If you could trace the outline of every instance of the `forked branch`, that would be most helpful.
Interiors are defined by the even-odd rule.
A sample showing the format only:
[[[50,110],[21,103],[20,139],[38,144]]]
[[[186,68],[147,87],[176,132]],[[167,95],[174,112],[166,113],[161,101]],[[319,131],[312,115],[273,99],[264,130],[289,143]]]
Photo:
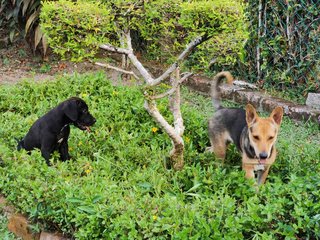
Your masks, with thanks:
[[[183,52],[179,55],[177,59],[162,75],[155,79],[142,64],[134,54],[133,52],[131,38],[129,30],[126,34],[125,32],[124,35],[127,41],[127,49],[123,48],[116,47],[112,45],[108,44],[104,44],[100,45],[100,48],[104,49],[111,52],[122,54],[126,54],[132,63],[140,73],[141,75],[144,79],[148,86],[153,86],[157,85],[162,81],[168,78],[169,78],[170,74],[178,67],[181,62],[185,60],[190,53],[199,45],[205,41],[209,39],[208,35],[204,35],[196,38],[188,44]]]
[[[170,151],[171,164],[175,170],[179,170],[183,168],[184,162],[184,142],[182,136],[183,136],[184,128],[183,120],[180,108],[180,86],[182,82],[192,75],[192,73],[187,73],[181,77],[180,75],[179,66],[181,62],[185,60],[190,53],[200,44],[209,39],[208,35],[199,36],[188,44],[183,52],[179,55],[177,59],[162,75],[157,78],[154,78],[143,65],[134,54],[132,47],[130,32],[129,31],[122,34],[126,40],[126,48],[121,48],[106,44],[101,45],[100,48],[112,52],[126,55],[134,66],[139,72],[146,83],[146,87],[153,87],[170,77],[171,89],[159,95],[149,95],[145,92],[145,108],[158,124],[162,127],[172,140],[173,148],[171,152]],[[157,107],[155,100],[169,95],[170,109],[174,118],[174,126],[170,125],[166,119],[162,116]]]

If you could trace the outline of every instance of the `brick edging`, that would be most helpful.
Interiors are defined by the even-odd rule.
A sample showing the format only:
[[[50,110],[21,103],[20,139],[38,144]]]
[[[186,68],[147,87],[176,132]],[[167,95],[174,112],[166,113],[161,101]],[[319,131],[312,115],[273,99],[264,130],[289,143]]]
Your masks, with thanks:
[[[259,110],[270,112],[277,106],[281,106],[284,110],[284,114],[293,119],[298,121],[305,120],[311,120],[320,123],[320,110],[317,110],[305,105],[297,104],[293,102],[270,96],[268,94],[256,91],[245,89],[237,86],[231,85],[222,84],[220,89],[222,98],[228,99],[233,101],[239,103],[245,104],[250,103],[256,107]],[[196,75],[189,78],[184,84],[188,87],[196,91],[209,95],[210,87],[210,82],[212,79],[200,75]]]

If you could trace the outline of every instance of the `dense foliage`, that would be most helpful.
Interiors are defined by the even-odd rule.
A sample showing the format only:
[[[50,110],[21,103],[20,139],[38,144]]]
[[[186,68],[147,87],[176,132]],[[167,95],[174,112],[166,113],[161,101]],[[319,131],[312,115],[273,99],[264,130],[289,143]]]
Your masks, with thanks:
[[[80,61],[84,58],[91,57],[96,53],[100,43],[109,43],[113,34],[116,34],[114,28],[114,17],[106,6],[100,4],[83,1],[79,4],[75,4],[73,1],[61,0],[56,2],[45,2],[42,8],[41,15],[42,22],[41,26],[45,33],[49,36],[48,41],[54,52],[60,55],[64,58],[69,57],[73,61]]]
[[[7,0],[0,0],[0,27],[4,29],[8,33],[5,40],[8,42],[12,42],[22,36],[28,40],[32,47],[34,52],[38,46],[41,46],[43,55],[46,55],[47,45],[46,39],[43,34],[40,28],[39,23],[39,16],[41,8],[41,0],[15,0],[11,1]]]
[[[20,210],[47,227],[58,228],[80,239],[141,239],[148,238],[171,239],[311,239],[320,238],[320,173],[319,128],[311,123],[297,125],[285,117],[281,130],[278,142],[279,155],[266,184],[256,193],[252,182],[244,179],[244,174],[240,168],[240,156],[231,147],[225,167],[219,166],[212,155],[204,151],[208,144],[207,131],[207,118],[212,112],[211,101],[184,90],[183,112],[187,129],[185,133],[186,153],[186,166],[182,171],[176,172],[164,168],[165,155],[171,146],[170,141],[151,119],[143,107],[143,96],[139,89],[111,85],[102,74],[62,77],[55,81],[38,84],[27,82],[12,86],[0,86],[0,156],[3,160],[0,171],[0,191]],[[70,151],[73,159],[67,162],[60,162],[54,157],[54,167],[47,167],[38,150],[29,155],[24,151],[16,152],[16,139],[23,136],[34,121],[51,108],[70,96],[81,96],[88,104],[91,112],[98,119],[91,133],[83,132],[72,126],[69,142]],[[167,101],[160,104],[160,110],[165,111]]]
[[[120,31],[130,29],[135,50],[149,60],[155,60],[161,63],[167,63],[173,60],[175,56],[183,50],[188,42],[196,36],[206,34],[212,37],[207,43],[200,46],[196,54],[192,55],[188,66],[207,70],[210,60],[214,58],[217,66],[230,66],[234,64],[240,51],[245,37],[242,13],[242,5],[236,0],[184,1],[180,0],[176,1],[155,0],[151,1],[130,1],[122,0],[106,1],[102,3],[95,1],[75,1],[60,0],[55,2],[45,2],[41,14],[41,26],[49,38],[49,42],[54,51],[64,57],[71,56],[72,60],[80,60],[86,57],[92,57],[96,51],[99,44],[111,42],[119,47],[120,43]]]
[[[249,38],[246,45],[247,57],[245,61],[247,65],[246,71],[242,72],[243,79],[250,79],[253,81],[259,81],[266,86],[274,86],[278,89],[295,89],[306,94],[309,91],[320,91],[320,31],[319,27],[320,21],[319,17],[320,13],[320,5],[318,0],[302,1],[295,0],[287,1],[283,0],[271,1],[261,1],[249,0],[245,11],[248,19]]]

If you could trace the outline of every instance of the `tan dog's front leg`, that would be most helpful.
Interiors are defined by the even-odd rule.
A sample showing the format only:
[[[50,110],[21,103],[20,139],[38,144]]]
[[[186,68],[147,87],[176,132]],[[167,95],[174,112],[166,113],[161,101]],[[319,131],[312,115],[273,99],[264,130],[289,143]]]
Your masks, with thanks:
[[[266,166],[264,171],[261,176],[258,180],[258,184],[260,185],[265,183],[267,177],[269,172],[270,166]]]
[[[242,164],[242,168],[245,172],[245,178],[249,179],[253,179],[255,178],[254,171],[254,165],[244,164]]]

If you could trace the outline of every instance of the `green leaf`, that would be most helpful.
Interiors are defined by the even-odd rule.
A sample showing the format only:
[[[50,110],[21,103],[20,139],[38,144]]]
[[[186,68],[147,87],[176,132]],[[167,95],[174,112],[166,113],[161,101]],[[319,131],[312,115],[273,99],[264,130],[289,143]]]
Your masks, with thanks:
[[[36,19],[39,15],[39,11],[37,11],[33,13],[27,20],[25,27],[25,36],[27,35],[30,28],[34,23]]]
[[[89,206],[81,206],[77,207],[77,209],[83,212],[90,214],[92,214],[92,215],[96,213],[95,209],[93,208],[95,207]]]

